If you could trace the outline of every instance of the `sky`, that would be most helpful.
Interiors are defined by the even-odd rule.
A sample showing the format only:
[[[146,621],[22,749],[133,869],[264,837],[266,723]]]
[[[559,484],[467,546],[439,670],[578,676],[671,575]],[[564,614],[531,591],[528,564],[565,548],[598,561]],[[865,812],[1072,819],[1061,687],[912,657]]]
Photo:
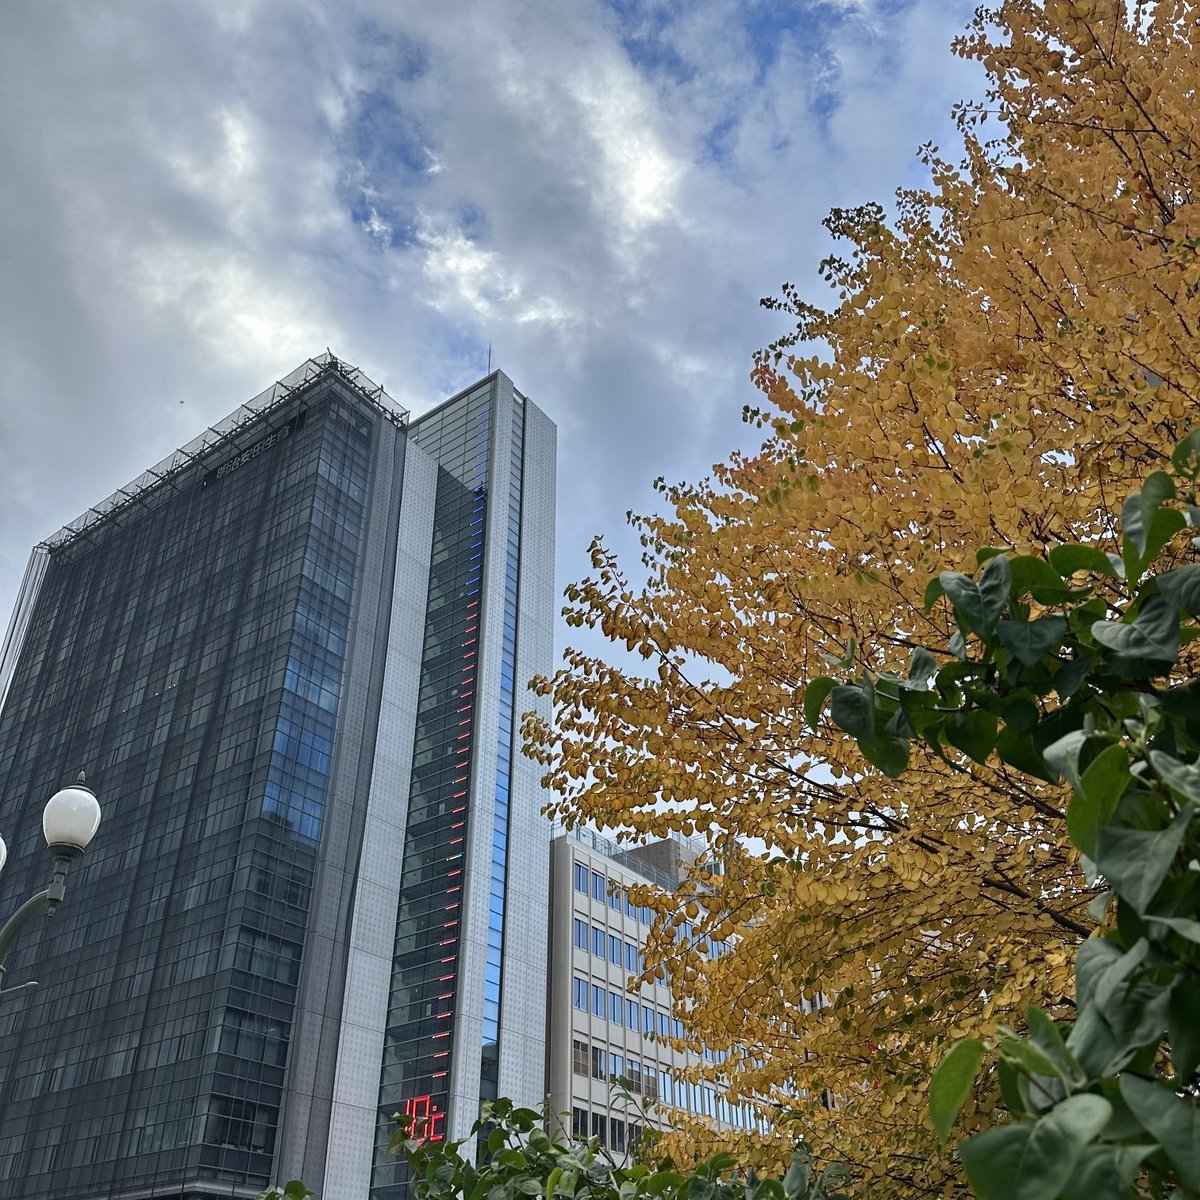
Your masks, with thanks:
[[[295,0],[3,0],[0,16],[0,622],[10,613],[31,546],[326,347],[356,366],[417,415],[486,374],[489,357],[559,425],[559,583],[585,575],[587,541],[599,532],[637,564],[624,513],[654,508],[653,478],[694,479],[759,436],[741,423],[742,406],[760,400],[749,379],[753,353],[787,328],[757,302],[791,280],[817,301],[827,295],[815,268],[831,248],[819,221],[831,207],[881,200],[924,179],[914,151],[928,139],[952,147],[951,103],[982,92],[977,70],[949,54],[974,5],[940,0]]]

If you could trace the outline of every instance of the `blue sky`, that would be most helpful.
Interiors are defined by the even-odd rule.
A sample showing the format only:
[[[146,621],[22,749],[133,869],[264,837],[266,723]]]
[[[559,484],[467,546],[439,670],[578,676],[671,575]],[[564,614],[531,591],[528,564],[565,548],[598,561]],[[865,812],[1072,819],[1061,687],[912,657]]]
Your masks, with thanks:
[[[782,329],[756,302],[787,278],[822,299],[816,265],[829,249],[819,220],[829,208],[882,199],[922,179],[914,148],[930,139],[950,146],[949,105],[982,89],[976,71],[948,53],[972,6],[937,2],[725,0],[494,0],[437,4],[373,0],[130,0],[114,5],[9,0],[0,9],[0,224],[6,282],[0,297],[0,606],[7,617],[30,546],[314,353],[331,347],[418,414],[484,373],[488,354],[558,422],[560,433],[560,581],[583,574],[587,539],[597,531],[625,547],[624,511],[653,505],[652,478],[696,478],[754,436],[740,424],[753,352]]]

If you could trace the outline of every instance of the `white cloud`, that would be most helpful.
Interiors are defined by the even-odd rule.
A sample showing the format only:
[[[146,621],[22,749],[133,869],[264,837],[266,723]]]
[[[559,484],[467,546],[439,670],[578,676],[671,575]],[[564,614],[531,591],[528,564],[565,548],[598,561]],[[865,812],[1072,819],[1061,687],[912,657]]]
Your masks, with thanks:
[[[596,529],[620,530],[625,509],[649,504],[653,476],[697,476],[749,435],[739,423],[752,352],[781,329],[755,305],[783,279],[806,280],[826,248],[818,220],[830,206],[886,197],[910,175],[914,145],[943,134],[948,105],[971,85],[945,49],[970,12],[923,0],[899,10],[849,4],[716,0],[609,7],[591,0],[474,0],[455,9],[382,0],[230,0],[213,6],[158,0],[65,8],[25,2],[10,5],[1,42],[0,221],[13,281],[0,298],[0,500],[8,517],[0,541],[0,605],[10,605],[30,545],[311,354],[330,345],[417,411],[483,374],[487,353],[560,421],[562,474],[560,576],[580,574],[586,537]]]

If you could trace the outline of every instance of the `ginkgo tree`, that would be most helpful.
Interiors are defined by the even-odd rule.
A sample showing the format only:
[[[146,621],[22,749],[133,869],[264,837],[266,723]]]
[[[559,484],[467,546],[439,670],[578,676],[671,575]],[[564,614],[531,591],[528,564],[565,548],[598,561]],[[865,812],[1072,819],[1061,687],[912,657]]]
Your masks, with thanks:
[[[924,1117],[930,1069],[956,1039],[1019,1025],[1030,1002],[1055,1017],[1069,1015],[1075,947],[1094,929],[1086,883],[1066,831],[1063,787],[988,751],[995,730],[985,715],[948,729],[940,752],[914,746],[906,772],[894,779],[896,744],[883,730],[857,745],[831,722],[812,681],[831,672],[900,672],[923,647],[945,647],[956,632],[945,605],[924,606],[926,581],[943,567],[973,569],[981,545],[1029,560],[1053,543],[1119,552],[1114,514],[1145,473],[1195,423],[1200,380],[1199,15],[1192,4],[1013,0],[978,16],[955,49],[982,64],[990,82],[985,98],[955,111],[966,152],[958,165],[926,146],[929,187],[899,192],[891,215],[877,204],[835,211],[826,223],[847,249],[822,265],[833,299],[821,308],[788,285],[771,307],[796,325],[755,359],[766,441],[759,453],[733,457],[700,484],[661,485],[662,513],[637,519],[647,568],[635,582],[600,539],[592,545],[593,575],[568,589],[567,623],[592,628],[645,660],[641,670],[568,648],[560,671],[534,685],[554,702],[552,721],[525,720],[526,751],[544,765],[556,818],[623,830],[633,837],[702,833],[714,847],[674,898],[661,899],[646,969],[666,972],[695,1041],[722,1053],[701,1068],[778,1119],[773,1136],[720,1135],[694,1127],[663,1146],[680,1157],[726,1146],[760,1161],[787,1158],[796,1130],[882,1195],[930,1195],[964,1186]],[[715,958],[707,950],[714,937],[733,948]],[[971,1119],[988,1121],[986,1094]],[[1194,669],[1189,646],[1177,669]]]

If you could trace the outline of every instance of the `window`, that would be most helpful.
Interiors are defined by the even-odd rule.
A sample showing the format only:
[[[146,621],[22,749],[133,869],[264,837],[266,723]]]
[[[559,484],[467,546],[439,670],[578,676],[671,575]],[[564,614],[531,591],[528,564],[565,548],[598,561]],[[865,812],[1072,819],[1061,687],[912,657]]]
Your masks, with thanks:
[[[639,1006],[637,1002],[633,1000],[626,1000],[626,1023],[628,1028],[635,1031],[639,1030]]]
[[[642,906],[639,910],[639,919],[641,923],[648,926],[652,924],[653,918],[653,911],[647,906]]]
[[[572,1113],[572,1136],[578,1138],[587,1138],[588,1134],[588,1114],[587,1110],[573,1106]]]
[[[588,923],[577,918],[574,921],[574,947],[586,952],[588,948]]]
[[[647,1100],[651,1102],[657,1102],[659,1098],[657,1070],[646,1063],[644,1070],[644,1094]]]
[[[593,871],[591,874],[591,891],[593,899],[603,901],[605,897],[605,878],[603,874]]]
[[[619,913],[622,907],[622,896],[620,890],[614,887],[609,893],[609,907]]]
[[[669,1035],[669,1017],[667,1013],[660,1010],[657,1013],[657,1023],[659,1035],[665,1038]]]
[[[654,1010],[647,1006],[642,1006],[642,1032],[647,1035],[652,1035],[655,1031],[655,1019]]]
[[[624,1154],[625,1150],[625,1125],[623,1121],[613,1117],[610,1122],[611,1146],[612,1150],[620,1154]]]
[[[600,1017],[604,1017],[605,1013],[605,989],[597,985],[592,985],[592,1010],[593,1014]]]
[[[614,1053],[609,1053],[609,1077],[614,1080],[624,1078],[625,1071],[624,1060],[622,1055]]]
[[[592,954],[599,958],[603,959],[605,955],[605,934],[603,929],[598,927],[593,926],[591,929],[591,950]]]
[[[643,1083],[641,1064],[638,1060],[628,1059],[627,1064],[626,1075],[632,1091],[641,1094]]]
[[[605,1072],[606,1064],[606,1052],[602,1046],[593,1046],[591,1053],[591,1073],[593,1078],[603,1080],[606,1076]]]
[[[592,1136],[598,1138],[602,1146],[607,1145],[606,1119],[604,1115],[597,1113],[591,1113],[591,1126]]]
[[[574,863],[574,887],[576,891],[586,895],[588,894],[588,869],[586,865],[582,863]]]
[[[609,960],[613,965],[620,967],[622,962],[622,943],[620,938],[610,934],[608,938]]]
[[[638,909],[627,896],[624,899],[625,914],[630,917],[636,920]]]
[[[631,1151],[642,1142],[643,1128],[637,1123],[630,1122],[628,1128],[628,1146]]]
[[[637,948],[634,944],[626,942],[624,945],[625,957],[625,969],[632,974],[636,971],[637,955]]]
[[[673,1078],[668,1071],[663,1070],[661,1074],[661,1090],[660,1095],[663,1102],[669,1105],[675,1105]]]
[[[588,1009],[588,981],[579,977],[573,977],[573,996],[572,1000],[574,1008],[586,1012]]]
[[[623,1012],[623,998],[620,993],[614,992],[609,992],[609,1017],[610,1021],[619,1026],[623,1024],[622,1016]]]
[[[587,1042],[573,1039],[573,1073],[586,1077],[588,1073],[588,1064],[589,1046]]]

